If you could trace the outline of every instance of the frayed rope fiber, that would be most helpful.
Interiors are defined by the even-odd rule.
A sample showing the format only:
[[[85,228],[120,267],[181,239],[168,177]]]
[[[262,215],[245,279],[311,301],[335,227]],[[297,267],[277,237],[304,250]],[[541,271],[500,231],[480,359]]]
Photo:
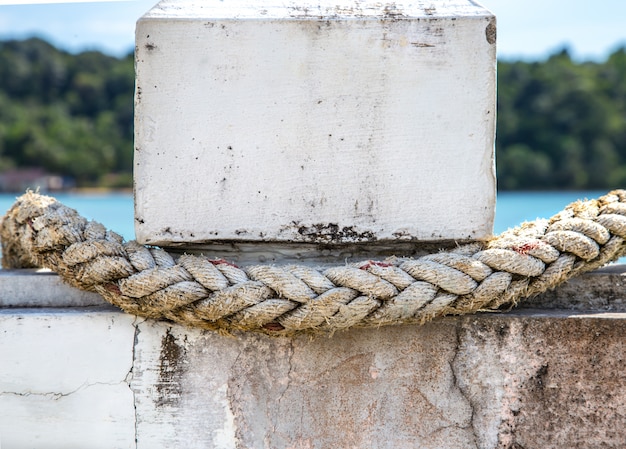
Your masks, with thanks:
[[[487,241],[473,243],[414,259],[394,257],[382,262],[368,261],[320,270],[298,265],[277,266],[257,265],[240,268],[221,259],[184,255],[175,259],[163,249],[143,246],[134,241],[124,242],[121,236],[104,228],[100,223],[89,221],[51,197],[29,192],[17,199],[0,224],[4,268],[44,267],[55,271],[68,283],[78,288],[99,293],[104,299],[129,313],[155,319],[166,319],[188,326],[214,330],[249,330],[280,334],[302,331],[332,331],[353,327],[369,327],[405,323],[423,323],[439,316],[466,314],[512,306],[521,300],[552,288],[578,274],[595,269],[615,260],[626,252],[626,190],[617,190],[597,199],[572,203],[552,218],[525,223]]]

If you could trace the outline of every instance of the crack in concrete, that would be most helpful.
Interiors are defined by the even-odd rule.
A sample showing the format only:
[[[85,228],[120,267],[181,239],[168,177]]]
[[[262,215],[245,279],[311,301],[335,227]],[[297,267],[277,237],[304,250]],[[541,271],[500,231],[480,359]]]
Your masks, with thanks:
[[[456,339],[454,351],[454,356],[449,363],[453,380],[453,384],[459,391],[461,395],[467,402],[471,411],[469,425],[463,428],[471,428],[474,441],[474,447],[478,448],[480,439],[477,432],[475,421],[476,410],[475,409],[476,405],[468,391],[460,380],[460,377],[457,372],[457,361],[462,345],[462,340],[461,336],[462,330],[462,320],[458,319],[455,328],[455,337]]]
[[[117,382],[85,382],[71,391],[54,391],[50,392],[28,391],[0,391],[0,396],[35,397],[49,398],[54,401],[58,401],[95,386],[117,386],[124,384],[130,391],[132,395],[134,414],[134,439],[135,443],[134,448],[137,449],[138,439],[138,423],[136,394],[131,385],[133,378],[136,356],[136,348],[140,331],[139,326],[144,320],[135,317],[131,325],[135,328],[132,344],[132,355],[130,368],[121,381]]]
[[[134,372],[136,356],[136,350],[138,343],[138,339],[140,332],[139,325],[146,320],[140,320],[136,316],[132,323],[132,325],[135,329],[133,337],[132,352],[131,366],[126,376],[125,375],[125,380],[132,395],[133,400],[134,418],[134,433],[135,449],[137,448],[138,442],[138,418],[136,394],[135,390],[132,387],[132,381],[134,377]]]
[[[52,397],[55,401],[67,396],[73,394],[81,388],[82,386],[75,390],[67,393],[51,392],[34,392],[28,391],[22,392],[0,391],[0,396],[9,395],[17,396],[22,397],[37,396],[48,397]]]
[[[286,362],[287,360],[286,384],[278,394],[275,402],[276,406],[276,410],[266,410],[268,420],[272,425],[272,432],[273,436],[266,434],[264,438],[266,446],[272,446],[272,443],[278,434],[282,436],[282,432],[278,432],[278,422],[282,416],[281,409],[282,403],[287,391],[291,386],[292,380],[293,358],[295,350],[293,338],[288,337],[287,354]]]
[[[277,403],[280,407],[281,402],[285,395],[285,394],[291,385],[293,364],[292,363],[295,350],[294,343],[293,339],[289,339],[287,363],[288,368],[287,371],[287,383],[284,389],[280,393],[278,398]]]
[[[26,391],[22,392],[4,391],[0,391],[0,396],[5,395],[11,395],[23,397],[36,396],[48,397],[52,397],[55,401],[60,399],[66,397],[70,396],[88,388],[95,386],[101,385],[110,386],[117,386],[123,383],[127,383],[123,380],[119,382],[100,382],[84,383],[75,389],[67,392],[44,392]]]

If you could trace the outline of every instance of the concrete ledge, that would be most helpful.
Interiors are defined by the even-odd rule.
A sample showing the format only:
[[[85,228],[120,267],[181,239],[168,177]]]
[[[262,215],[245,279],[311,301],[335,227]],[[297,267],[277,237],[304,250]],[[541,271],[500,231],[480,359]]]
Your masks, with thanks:
[[[581,276],[576,285],[558,290],[550,304],[558,309],[517,309],[509,313],[446,318],[424,325],[351,330],[330,336],[281,338],[252,334],[226,336],[153,321],[144,321],[106,307],[43,308],[7,308],[0,310],[0,434],[1,448],[41,447],[200,448],[326,448],[330,447],[383,448],[552,448],[621,447],[626,438],[625,351],[626,317],[623,294],[623,267]],[[565,298],[583,299],[569,311]],[[603,284],[610,279],[615,290]],[[49,282],[55,276],[40,275]]]
[[[546,292],[536,297],[524,301],[519,306],[525,308],[539,308],[596,311],[626,311],[626,265],[614,264],[572,279],[554,290]]]
[[[98,294],[78,290],[63,283],[60,277],[48,270],[40,269],[28,269],[10,270],[0,269],[0,308],[17,307],[76,307],[99,306],[105,303]]]
[[[553,290],[521,302],[519,308],[582,310],[591,311],[626,311],[626,265],[614,264],[573,279]],[[15,270],[0,270],[0,308],[57,307],[88,307],[109,305],[100,296],[94,293],[80,291],[67,285],[55,274],[46,270],[29,269]]]

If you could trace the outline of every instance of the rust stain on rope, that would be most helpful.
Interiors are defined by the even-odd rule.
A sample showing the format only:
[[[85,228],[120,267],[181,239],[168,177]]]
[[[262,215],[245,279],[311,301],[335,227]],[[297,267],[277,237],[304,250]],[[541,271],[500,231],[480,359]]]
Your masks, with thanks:
[[[321,270],[295,265],[279,266],[259,265],[239,267],[224,260],[187,255],[173,256],[159,248],[143,246],[134,241],[127,242],[97,222],[89,221],[53,198],[29,192],[17,199],[0,223],[4,268],[46,267],[58,273],[67,283],[82,289],[98,292],[104,299],[129,313],[156,319],[170,320],[188,326],[214,330],[249,330],[278,335],[303,331],[332,332],[354,326],[367,327],[406,323],[422,323],[439,316],[472,313],[512,306],[525,298],[552,288],[572,277],[615,260],[626,252],[626,190],[617,190],[597,199],[572,203],[551,219],[525,223],[485,242],[477,242],[414,259],[397,257],[382,261],[368,260]]]

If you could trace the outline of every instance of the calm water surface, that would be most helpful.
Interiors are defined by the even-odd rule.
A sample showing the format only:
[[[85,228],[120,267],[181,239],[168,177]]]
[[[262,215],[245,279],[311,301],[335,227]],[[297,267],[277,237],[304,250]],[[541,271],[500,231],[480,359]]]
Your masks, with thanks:
[[[568,204],[579,199],[592,199],[607,193],[603,191],[592,192],[503,192],[498,194],[494,229],[494,233],[498,234],[525,221],[549,217],[560,211]],[[75,209],[86,218],[101,222],[108,228],[122,235],[127,240],[134,239],[134,209],[132,195],[128,193],[107,193],[105,194],[59,194],[54,196],[60,201],[66,205]],[[6,194],[0,194],[0,213],[3,214],[15,201],[16,195]]]
[[[494,233],[498,234],[525,221],[530,221],[539,218],[548,218],[562,210],[567,205],[577,200],[594,199],[606,194],[606,191],[585,191],[581,192],[500,192],[497,197],[496,214],[494,228]]]

